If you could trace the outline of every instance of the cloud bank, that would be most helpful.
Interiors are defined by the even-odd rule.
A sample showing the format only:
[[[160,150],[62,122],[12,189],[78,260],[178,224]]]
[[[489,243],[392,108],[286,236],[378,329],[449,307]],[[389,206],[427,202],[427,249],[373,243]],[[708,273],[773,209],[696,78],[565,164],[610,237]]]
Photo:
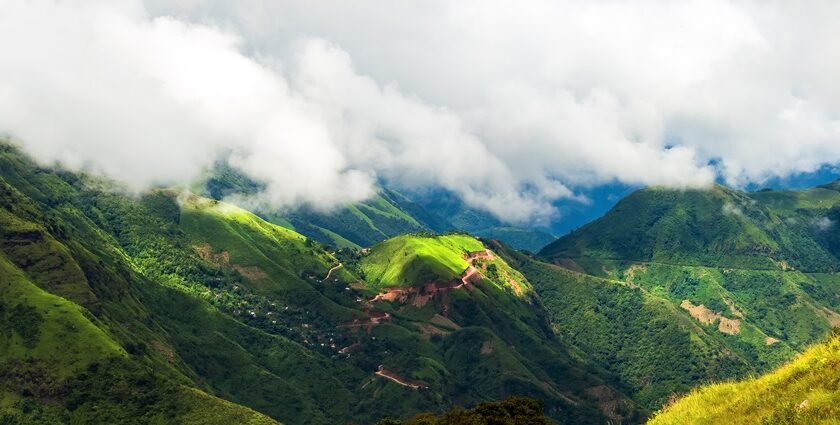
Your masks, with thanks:
[[[13,137],[40,160],[109,174],[138,188],[191,180],[223,152],[231,152],[231,164],[267,185],[260,201],[278,207],[305,205],[326,209],[370,197],[381,182],[412,187],[440,187],[456,193],[468,204],[513,222],[547,219],[555,213],[552,201],[579,196],[589,187],[605,183],[699,187],[721,178],[736,186],[840,163],[840,51],[831,42],[840,38],[840,5],[835,2],[763,3],[715,1],[677,2],[517,2],[489,0],[392,2],[382,1],[196,1],[185,2],[8,0],[0,20],[0,129]]]

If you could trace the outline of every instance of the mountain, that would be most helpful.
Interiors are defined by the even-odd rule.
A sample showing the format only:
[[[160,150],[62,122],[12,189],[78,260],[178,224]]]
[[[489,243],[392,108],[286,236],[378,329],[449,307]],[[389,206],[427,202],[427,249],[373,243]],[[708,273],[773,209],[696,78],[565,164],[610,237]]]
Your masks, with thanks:
[[[289,227],[325,244],[338,247],[368,247],[400,234],[419,232],[445,232],[457,228],[436,214],[430,213],[401,194],[393,190],[383,189],[372,198],[328,213],[320,212],[305,208],[286,213],[270,213],[265,215],[267,219]]]
[[[840,335],[835,334],[825,342],[816,345],[789,363],[765,375],[744,381],[718,384],[700,388],[663,409],[649,423],[653,425],[701,423],[753,424],[757,423],[780,424],[799,424],[836,423],[840,410],[840,388],[837,383],[840,372]]]
[[[840,192],[827,186],[804,191],[765,191],[753,193],[741,192],[721,186],[708,190],[673,190],[653,188],[637,191],[621,201],[603,217],[545,247],[539,254],[548,258],[592,258],[606,260],[638,261],[713,267],[765,270],[800,270],[804,272],[834,272],[840,270],[839,249],[834,243],[832,230],[838,213],[837,203],[840,199]]]
[[[368,247],[400,234],[416,232],[443,232],[457,229],[454,225],[437,215],[428,211],[398,192],[390,189],[383,189],[370,199],[330,211],[319,211],[305,206],[291,210],[277,210],[267,209],[259,213],[266,220],[293,230],[326,245],[341,248],[351,248]],[[222,200],[229,197],[254,195],[262,189],[262,185],[227,164],[225,160],[220,160],[193,186],[196,191],[216,200]]]
[[[603,423],[608,420],[639,421],[641,411],[615,387],[614,375],[587,360],[581,351],[556,337],[531,282],[481,241],[465,234],[409,234],[386,240],[366,250],[344,249],[334,252],[310,238],[227,203],[175,190],[156,190],[140,195],[126,194],[114,181],[38,166],[9,145],[0,145],[0,327],[4,335],[0,359],[0,419],[37,423],[151,422],[324,424],[351,421],[369,424],[383,417],[409,418],[420,412],[438,412],[519,394],[544,400],[545,414],[559,423]]]
[[[637,191],[623,200],[601,218],[545,247],[536,258],[526,258],[513,262],[535,286],[555,323],[566,329],[564,341],[576,345],[620,375],[640,404],[652,408],[665,401],[671,388],[678,393],[700,383],[765,371],[783,362],[827,335],[840,321],[837,226],[839,195],[836,184],[803,191],[767,191],[748,193],[718,186],[708,190],[675,190],[652,188]],[[666,365],[665,353],[679,353],[681,369],[675,376],[651,367]],[[619,342],[604,335],[628,336],[627,341]],[[652,332],[658,326],[668,333]]]
[[[407,195],[393,189],[384,188],[370,199],[325,212],[306,207],[289,210],[260,210],[260,215],[269,221],[291,229],[327,245],[341,248],[350,247],[369,247],[388,238],[407,233],[422,232],[433,232],[440,233],[452,230],[462,230],[484,238],[501,240],[516,248],[536,251],[554,240],[553,236],[543,230],[507,225],[489,214],[468,208],[459,199],[448,193],[421,194],[413,193]],[[252,195],[262,190],[262,186],[221,160],[194,186],[198,192],[217,200],[240,195]]]

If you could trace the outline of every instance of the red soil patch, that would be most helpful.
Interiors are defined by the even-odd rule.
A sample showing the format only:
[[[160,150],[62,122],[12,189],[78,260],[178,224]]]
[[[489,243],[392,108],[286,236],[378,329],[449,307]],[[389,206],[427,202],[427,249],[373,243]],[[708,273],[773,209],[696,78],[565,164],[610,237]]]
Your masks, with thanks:
[[[253,282],[267,277],[267,274],[258,267],[254,266],[247,267],[235,264],[231,266],[244,277]]]
[[[217,254],[214,253],[211,244],[202,244],[200,245],[193,245],[193,248],[203,260],[216,265],[225,265],[229,264],[230,259],[230,255],[227,251],[223,251]]]
[[[267,274],[258,267],[254,266],[244,266],[236,264],[230,264],[230,255],[228,251],[223,251],[219,253],[214,253],[211,244],[202,244],[200,245],[193,245],[193,248],[200,257],[207,262],[219,266],[230,266],[238,272],[244,277],[253,282],[267,277]]]
[[[680,307],[688,311],[692,317],[705,324],[712,324],[716,321],[718,321],[718,330],[723,333],[733,335],[740,333],[740,319],[730,319],[723,316],[719,313],[712,311],[702,304],[695,306],[687,299],[682,301]]]
[[[494,348],[494,344],[492,339],[484,342],[480,350],[481,354],[486,355],[488,355],[492,353]]]

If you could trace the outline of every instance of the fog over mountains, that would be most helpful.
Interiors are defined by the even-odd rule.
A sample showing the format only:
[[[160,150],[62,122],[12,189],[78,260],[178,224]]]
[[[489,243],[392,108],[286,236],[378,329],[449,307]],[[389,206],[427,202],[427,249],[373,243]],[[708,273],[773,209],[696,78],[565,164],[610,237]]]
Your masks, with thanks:
[[[129,0],[76,3],[11,0],[0,18],[0,93],[0,130],[22,143],[38,160],[106,173],[139,188],[188,182],[222,154],[230,154],[236,167],[267,185],[259,200],[274,206],[308,206],[326,210],[371,197],[384,181],[393,186],[442,188],[457,194],[468,205],[511,223],[545,223],[563,218],[557,201],[587,203],[589,191],[608,183],[702,188],[717,180],[740,186],[814,170],[840,160],[839,92],[833,80],[840,70],[840,53],[825,41],[838,38],[837,4],[827,1],[808,4],[732,2],[534,2],[526,6],[508,2],[419,2],[397,5],[386,2],[218,1],[169,2]]]

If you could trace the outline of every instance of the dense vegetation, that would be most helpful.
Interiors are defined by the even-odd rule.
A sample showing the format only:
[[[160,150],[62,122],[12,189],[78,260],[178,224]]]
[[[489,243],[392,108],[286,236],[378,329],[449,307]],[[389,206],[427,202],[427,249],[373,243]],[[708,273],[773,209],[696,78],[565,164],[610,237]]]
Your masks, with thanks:
[[[791,362],[763,376],[739,382],[723,383],[697,389],[687,396],[668,406],[654,417],[650,423],[654,425],[694,423],[699,424],[727,423],[732,424],[801,424],[836,423],[840,412],[840,334],[835,333],[827,342],[814,346]]]
[[[687,190],[645,189],[628,196],[604,217],[547,246],[538,257],[556,265],[552,267],[533,258],[521,258],[518,266],[536,287],[564,339],[590,353],[621,378],[642,405],[655,409],[671,392],[680,393],[700,383],[769,370],[826,335],[840,323],[837,303],[840,284],[835,236],[837,232],[835,217],[840,200],[835,184],[804,191],[763,191],[749,194],[718,186],[708,190]],[[667,358],[662,353],[675,353],[684,369],[674,377],[669,366],[676,358]],[[650,330],[659,319],[662,325],[655,342],[669,348],[652,348]],[[630,335],[625,341],[607,336]],[[640,375],[643,370],[661,371]],[[626,351],[640,355],[626,357]]]
[[[321,424],[350,421],[368,424],[384,416],[407,418],[419,412],[438,412],[513,395],[524,395],[544,400],[546,414],[559,423],[604,422],[606,417],[637,421],[636,407],[611,386],[612,378],[555,337],[528,280],[496,256],[468,259],[464,255],[485,249],[481,242],[465,235],[429,236],[419,234],[401,238],[403,257],[385,255],[392,241],[372,248],[368,254],[351,249],[333,253],[313,240],[229,204],[176,191],[159,190],[138,196],[125,195],[113,182],[37,166],[6,144],[0,150],[0,251],[3,345],[0,358],[0,416],[14,422],[48,422],[203,423],[266,423]],[[373,301],[382,279],[367,283],[361,275],[366,270],[387,270],[398,263],[407,266],[396,274],[424,281],[403,283],[420,290],[404,299]],[[448,264],[447,277],[460,277],[468,266],[476,267],[467,287],[439,287],[425,293],[425,279],[441,280],[444,275],[409,272],[413,266],[401,260],[423,257],[431,264]],[[414,247],[428,246],[444,245],[451,253],[435,250],[424,256]]]
[[[755,370],[750,360],[731,351],[713,331],[697,323],[683,311],[666,300],[649,294],[620,281],[596,277],[542,262],[499,246],[494,251],[503,253],[533,284],[550,315],[550,320],[559,337],[578,347],[594,360],[616,375],[628,393],[634,396],[639,404],[649,409],[657,409],[675,393],[684,393],[699,383],[741,375]]]
[[[416,423],[457,423],[512,409],[563,423],[638,422],[673,396],[703,384],[771,370],[825,336],[840,322],[840,239],[835,227],[840,219],[840,195],[835,184],[806,191],[745,193],[719,187],[706,191],[642,190],[622,201],[605,217],[549,245],[537,257],[462,233],[435,234],[448,225],[393,191],[331,215],[309,212],[257,215],[226,202],[174,190],[156,190],[136,196],[126,194],[115,182],[38,166],[5,143],[0,151],[0,418],[8,422],[263,423],[320,424],[346,422],[370,423],[387,416]],[[217,199],[260,185],[221,173],[204,186]],[[522,395],[541,401],[494,405],[479,403]],[[456,206],[448,217],[469,217],[471,212]],[[478,406],[474,409],[435,416],[458,406]]]
[[[380,421],[377,425],[550,425],[551,423],[543,414],[544,407],[540,401],[521,397],[513,397],[502,401],[494,402],[482,402],[477,407],[470,409],[457,409],[440,416],[429,413],[421,414],[409,420],[402,421],[387,419]]]

